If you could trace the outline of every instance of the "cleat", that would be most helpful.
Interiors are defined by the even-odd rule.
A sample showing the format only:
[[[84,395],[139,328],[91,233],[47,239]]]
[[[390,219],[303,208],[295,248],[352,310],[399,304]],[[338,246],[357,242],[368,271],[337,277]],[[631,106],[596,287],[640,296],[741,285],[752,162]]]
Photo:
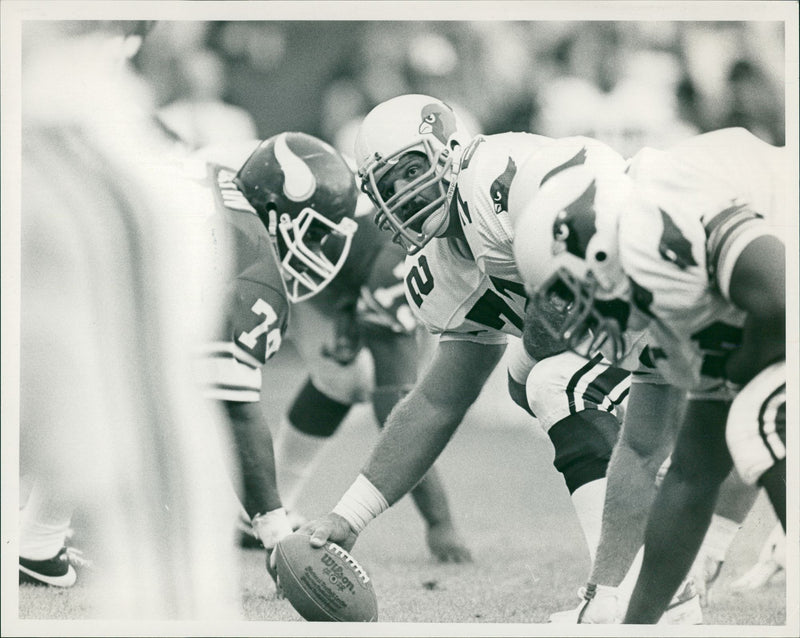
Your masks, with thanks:
[[[771,579],[785,569],[786,557],[785,534],[782,527],[779,523],[773,529],[759,554],[758,561],[743,575],[730,584],[730,588],[734,591],[744,591],[758,589],[767,585]]]
[[[742,576],[730,584],[730,589],[738,592],[758,589],[768,585],[772,578],[781,572],[783,568],[780,564],[773,560],[766,561],[757,563]]]
[[[617,624],[621,622],[618,606],[617,595],[617,588],[593,585],[591,584],[579,589],[578,595],[582,600],[576,608],[551,614],[548,621],[555,624]]]
[[[69,550],[64,546],[53,558],[42,560],[33,560],[19,556],[19,570],[20,582],[26,582],[36,584],[41,584],[65,588],[73,586],[77,579],[77,574],[72,564]]]
[[[690,578],[684,581],[678,592],[673,598],[658,624],[679,625],[698,625],[703,623],[703,618],[700,597],[695,588],[694,583]]]
[[[695,587],[699,596],[701,607],[705,608],[709,605],[712,599],[712,587],[718,578],[725,561],[714,558],[710,556],[701,554],[696,561],[690,573],[694,581]]]

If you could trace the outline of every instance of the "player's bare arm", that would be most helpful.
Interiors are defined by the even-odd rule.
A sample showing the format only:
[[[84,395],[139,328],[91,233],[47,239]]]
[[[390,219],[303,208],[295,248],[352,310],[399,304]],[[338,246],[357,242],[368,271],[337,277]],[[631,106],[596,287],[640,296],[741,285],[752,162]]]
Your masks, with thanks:
[[[745,384],[767,365],[785,359],[785,246],[777,237],[765,235],[751,242],[742,252],[733,269],[730,286],[730,294],[732,302],[748,313],[740,348],[729,356],[726,367],[726,377],[736,384]]]
[[[390,415],[382,434],[362,473],[337,505],[337,509],[358,520],[349,522],[339,514],[332,512],[320,519],[308,523],[299,530],[310,535],[312,545],[321,546],[328,540],[341,544],[346,549],[352,548],[358,534],[369,521],[409,492],[426,473],[452,436],[466,412],[477,398],[489,375],[499,361],[505,349],[505,345],[484,345],[466,341],[447,341],[439,344],[433,360],[423,376],[409,395],[399,403]]]
[[[223,401],[223,405],[232,425],[232,432],[242,468],[242,475],[244,483],[244,495],[243,504],[249,516],[254,517],[281,507],[281,500],[276,486],[275,465],[272,438],[260,402]]]
[[[379,423],[384,424],[391,410],[413,385],[416,375],[418,350],[415,335],[406,333],[388,335],[384,332],[379,338],[370,331],[366,331],[364,339],[376,363],[376,386],[373,396],[373,408]],[[470,552],[454,525],[445,486],[435,464],[411,491],[410,495],[426,524],[426,540],[431,553],[439,562],[467,562],[471,560]]]
[[[447,341],[441,343],[429,368],[410,394],[399,404],[389,417],[382,436],[364,470],[364,474],[384,496],[389,504],[393,504],[411,489],[430,467],[441,452],[460,423],[467,410],[474,402],[504,351],[504,346],[492,346],[463,341]]]

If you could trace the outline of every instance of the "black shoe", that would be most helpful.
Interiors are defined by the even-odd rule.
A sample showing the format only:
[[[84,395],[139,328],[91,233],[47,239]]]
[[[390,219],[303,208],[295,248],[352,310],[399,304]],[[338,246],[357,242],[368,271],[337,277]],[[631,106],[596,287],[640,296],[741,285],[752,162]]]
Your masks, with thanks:
[[[42,584],[65,588],[73,586],[77,579],[77,574],[71,562],[69,553],[66,547],[62,547],[58,554],[52,558],[44,560],[35,560],[19,557],[19,581],[37,584]]]

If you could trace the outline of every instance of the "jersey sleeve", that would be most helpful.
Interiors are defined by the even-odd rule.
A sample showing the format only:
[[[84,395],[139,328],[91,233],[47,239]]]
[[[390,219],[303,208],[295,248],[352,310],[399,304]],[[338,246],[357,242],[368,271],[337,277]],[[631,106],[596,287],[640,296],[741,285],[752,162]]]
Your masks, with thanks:
[[[705,221],[706,232],[708,236],[707,247],[707,264],[709,279],[716,287],[725,299],[730,300],[730,283],[733,270],[740,255],[751,242],[760,237],[773,234],[771,229],[763,217],[745,205],[734,205],[720,212],[712,218]]]
[[[267,285],[249,278],[244,273],[231,282],[226,295],[226,314],[217,340],[209,344],[204,353],[204,370],[203,375],[206,397],[215,399],[245,402],[259,401],[261,386],[261,367],[280,347],[288,321],[289,306],[284,294]]]

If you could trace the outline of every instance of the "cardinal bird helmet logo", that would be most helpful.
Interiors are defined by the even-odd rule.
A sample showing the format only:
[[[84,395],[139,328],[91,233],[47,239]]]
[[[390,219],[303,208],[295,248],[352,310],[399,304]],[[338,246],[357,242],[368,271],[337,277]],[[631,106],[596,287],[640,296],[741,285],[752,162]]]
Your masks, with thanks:
[[[443,109],[441,104],[432,103],[424,106],[421,112],[421,122],[418,130],[420,134],[431,134],[443,144],[447,144],[450,137],[455,133],[457,128],[455,116],[452,110],[448,108]]]

